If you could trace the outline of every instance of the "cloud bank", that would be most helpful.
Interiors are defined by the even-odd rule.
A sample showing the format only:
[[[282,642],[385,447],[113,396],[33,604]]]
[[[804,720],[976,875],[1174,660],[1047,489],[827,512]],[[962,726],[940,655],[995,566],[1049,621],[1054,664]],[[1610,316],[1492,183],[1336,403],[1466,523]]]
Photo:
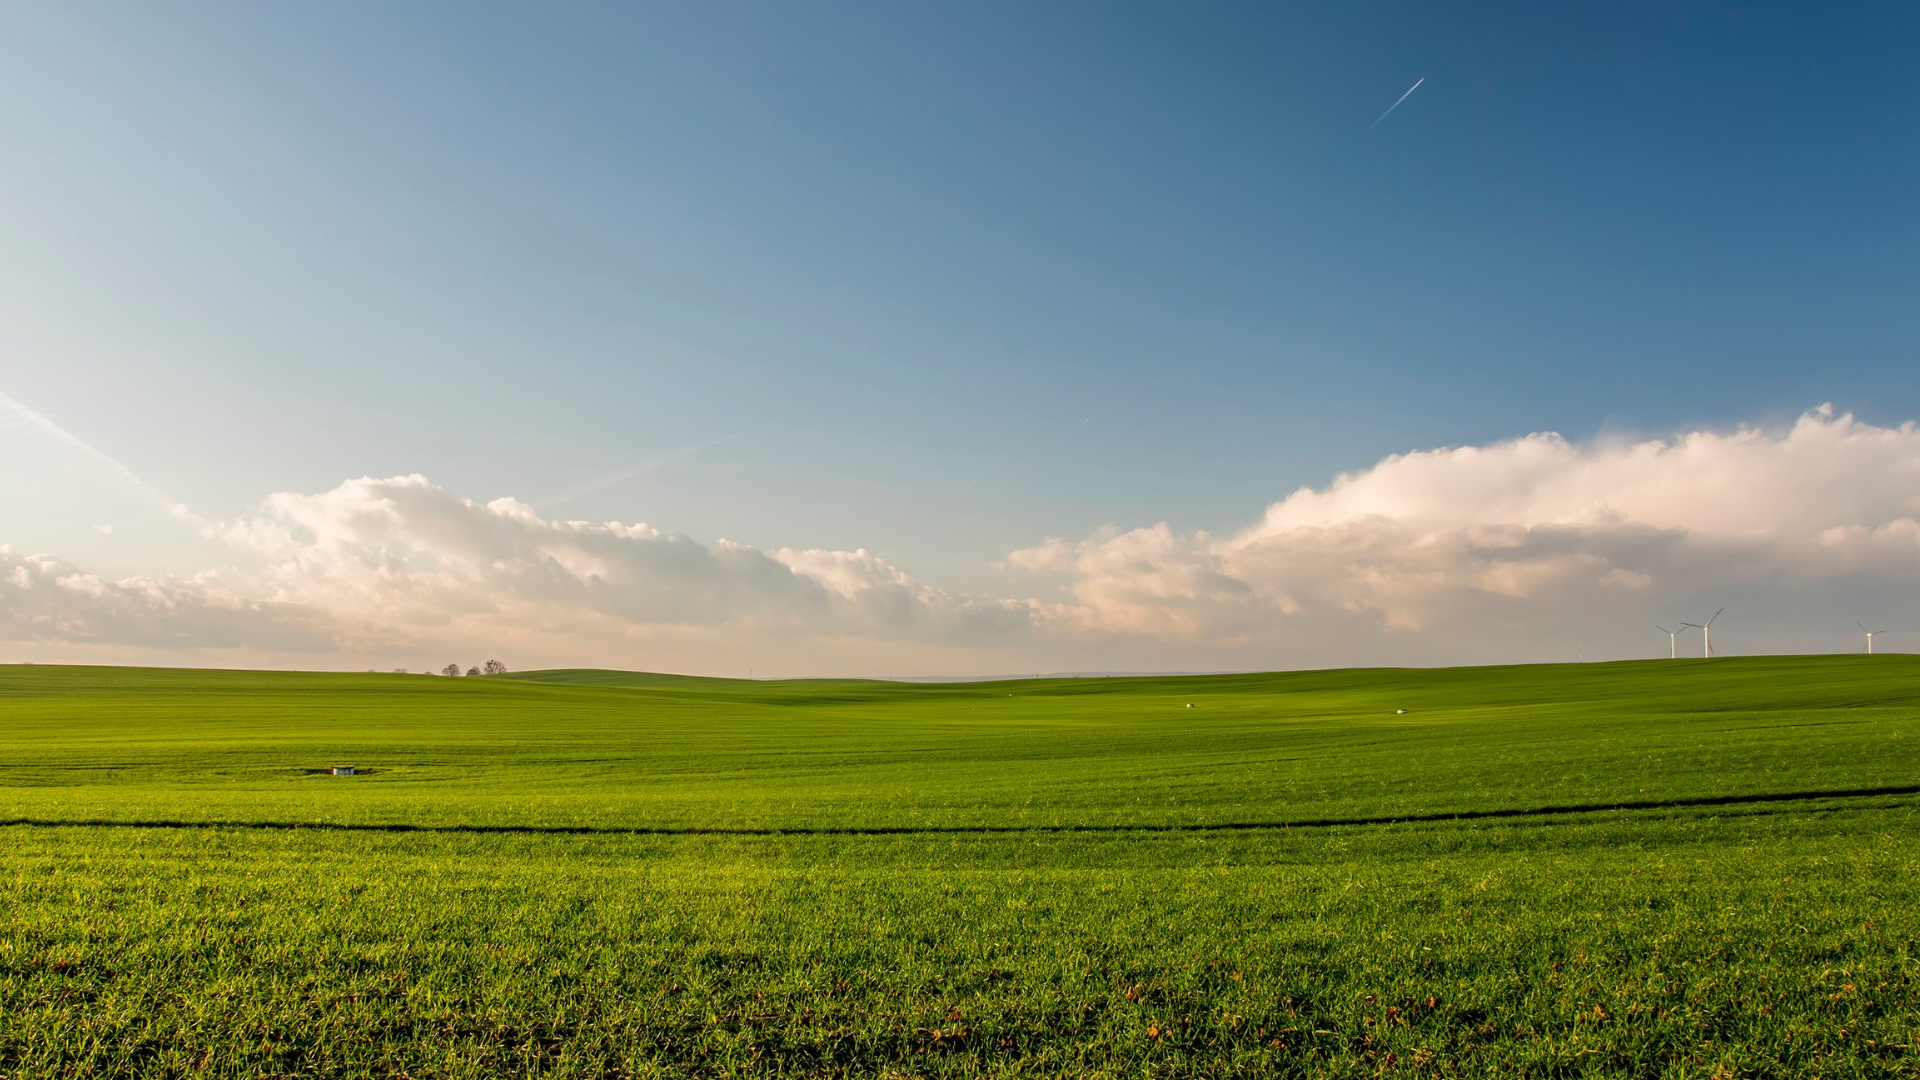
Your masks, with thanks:
[[[1684,596],[1744,585],[1761,592],[1862,575],[1909,587],[1920,577],[1920,437],[1913,423],[1879,428],[1825,408],[1807,413],[1783,433],[1747,427],[1729,434],[1699,431],[1668,439],[1574,443],[1548,432],[1491,444],[1396,455],[1318,489],[1305,487],[1269,506],[1258,523],[1228,536],[1177,532],[1164,523],[1130,530],[1109,528],[1080,541],[1053,540],[1010,554],[1011,568],[1063,575],[1067,598],[1044,608],[1047,623],[1065,632],[1213,639],[1243,636],[1289,620],[1299,624],[1330,612],[1367,617],[1384,630],[1418,632],[1484,617],[1533,618],[1543,626],[1587,603],[1618,607],[1618,594],[1657,591]]]
[[[139,577],[109,580],[51,555],[23,555],[0,544],[0,641],[62,641],[74,645],[189,650],[249,648],[280,652],[327,652],[337,647],[336,627],[324,613],[301,605],[245,596],[211,575],[191,579]]]
[[[703,655],[779,648],[792,669],[881,670],[871,657],[893,656],[924,671],[1038,670],[1042,665],[1210,667],[1519,659],[1573,618],[1592,634],[1633,633],[1696,597],[1789,609],[1820,593],[1911,599],[1920,588],[1920,429],[1876,426],[1821,408],[1783,430],[1696,431],[1665,439],[1571,442],[1553,434],[1399,455],[1272,503],[1254,523],[1230,535],[1178,530],[1166,523],[1043,542],[1008,554],[1003,597],[959,596],[921,582],[868,551],[772,549],[698,540],[643,524],[550,520],[510,497],[478,504],[415,476],[353,480],[321,494],[276,494],[248,517],[204,526],[232,559],[188,576],[109,579],[52,557],[0,549],[0,641],[170,650],[181,659],[223,649],[374,658],[486,646],[551,662],[666,664],[698,669]]]
[[[408,656],[480,648],[521,655],[648,659],[650,637],[725,653],[752,641],[778,638],[934,644],[963,648],[1024,633],[1033,623],[1027,604],[1015,601],[984,602],[928,587],[868,551],[760,549],[723,540],[710,544],[643,524],[546,520],[526,504],[507,497],[480,504],[414,476],[354,479],[322,494],[276,493],[255,515],[205,527],[234,556],[233,563],[188,577],[108,580],[58,559],[0,549],[0,640],[185,650],[245,649],[260,653],[343,653],[356,657]]]
[[[416,476],[356,480],[317,495],[275,494],[258,517],[219,526],[215,534],[264,568],[253,590],[277,603],[324,613],[347,633],[373,644],[390,635],[415,636],[455,622],[487,626],[496,632],[570,634],[589,626],[645,625],[730,628],[745,633],[830,634],[913,639],[962,640],[1026,624],[1020,605],[981,603],[924,586],[868,551],[764,550],[723,540],[710,545],[644,524],[545,520],[531,507],[509,497],[476,504]]]

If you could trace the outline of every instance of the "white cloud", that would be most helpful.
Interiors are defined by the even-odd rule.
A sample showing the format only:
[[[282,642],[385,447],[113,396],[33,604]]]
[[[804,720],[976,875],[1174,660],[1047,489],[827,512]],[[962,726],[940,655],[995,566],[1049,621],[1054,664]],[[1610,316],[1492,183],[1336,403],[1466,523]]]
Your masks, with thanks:
[[[1046,607],[1049,623],[1071,631],[1226,639],[1331,612],[1369,616],[1387,629],[1420,630],[1502,612],[1510,619],[1529,609],[1544,623],[1604,591],[1639,593],[1656,586],[1687,593],[1736,584],[1784,588],[1863,574],[1912,584],[1920,573],[1920,433],[1912,423],[1885,429],[1822,409],[1807,413],[1787,431],[1695,432],[1664,440],[1573,443],[1549,433],[1497,443],[1398,455],[1318,489],[1303,488],[1269,507],[1259,522],[1233,535],[1179,534],[1164,524],[1126,531],[1110,528],[1078,542],[1053,539],[1009,556],[1010,567],[1066,575],[1066,600]]]
[[[334,628],[322,613],[294,605],[243,596],[209,577],[185,580],[139,577],[110,581],[63,560],[44,555],[22,555],[0,544],[0,641],[58,641],[77,645],[181,650],[246,649],[299,653],[322,652],[335,648]]]
[[[232,564],[189,578],[107,580],[50,557],[8,555],[6,585],[0,585],[0,640],[122,644],[155,648],[231,648],[245,643],[282,651],[331,650],[362,657],[482,646],[554,656],[607,655],[601,644],[669,629],[712,650],[759,637],[825,638],[966,645],[1025,632],[1033,618],[1026,603],[981,603],[924,585],[870,552],[781,549],[770,552],[724,540],[710,545],[644,524],[546,520],[526,504],[507,497],[480,505],[415,476],[352,480],[322,494],[274,494],[257,515],[206,527],[236,557]]]
[[[1817,604],[1920,598],[1920,432],[1912,423],[1886,429],[1817,409],[1784,431],[1694,432],[1663,440],[1570,442],[1552,434],[1396,456],[1277,501],[1247,529],[1218,535],[1170,527],[1106,528],[1078,541],[1054,539],[1009,554],[1007,596],[1053,591],[1046,599],[978,599],[931,587],[868,550],[763,549],[722,540],[710,544],[644,524],[551,520],[514,498],[475,503],[416,476],[352,480],[324,493],[272,495],[254,515],[204,527],[228,555],[223,565],[188,576],[108,579],[58,559],[0,549],[0,641],[83,646],[102,659],[121,646],[190,661],[221,649],[330,654],[352,663],[499,652],[521,663],[584,663],[737,672],[755,663],[789,673],[1036,670],[1049,667],[1172,668],[1519,659],[1566,655],[1555,635],[1638,643],[1654,619],[1696,617],[1735,601],[1749,620],[1728,630],[1759,642],[1757,611],[1769,605],[1796,618]]]
[[[533,627],[576,633],[582,619],[639,625],[719,626],[762,632],[846,634],[902,638],[960,639],[984,629],[1021,627],[1029,621],[1024,605],[978,603],[919,584],[868,551],[764,550],[723,540],[711,545],[643,524],[546,521],[531,507],[508,497],[477,505],[417,476],[354,480],[319,495],[280,494],[269,499],[263,516],[219,527],[221,538],[258,556],[264,570],[260,590],[277,601],[320,610],[373,636],[433,627],[458,619],[518,632]]]

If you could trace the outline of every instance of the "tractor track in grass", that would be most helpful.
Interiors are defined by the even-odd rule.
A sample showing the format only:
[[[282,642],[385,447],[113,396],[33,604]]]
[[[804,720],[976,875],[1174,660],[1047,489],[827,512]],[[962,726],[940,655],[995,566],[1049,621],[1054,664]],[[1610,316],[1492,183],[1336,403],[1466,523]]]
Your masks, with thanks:
[[[1445,811],[1414,814],[1217,823],[1161,823],[742,827],[372,823],[222,820],[144,820],[21,818],[0,819],[0,827],[162,830],[237,830],[552,836],[832,837],[936,835],[1103,834],[1111,833],[1160,834],[1273,831],[1537,818],[1615,812],[1646,811],[1892,797],[1920,794],[1920,784],[1849,789],[1761,793],[1480,810]]]

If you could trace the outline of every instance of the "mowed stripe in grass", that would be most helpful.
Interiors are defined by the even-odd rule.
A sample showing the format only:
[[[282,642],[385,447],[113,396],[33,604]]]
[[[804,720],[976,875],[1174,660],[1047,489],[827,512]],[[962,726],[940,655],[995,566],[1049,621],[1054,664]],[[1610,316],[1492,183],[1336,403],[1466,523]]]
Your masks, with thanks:
[[[0,827],[0,1075],[1168,1075],[1912,1075],[1916,991],[1920,663],[1887,656],[920,686],[853,682],[758,683],[580,672],[489,679],[0,667],[0,818],[38,823]],[[311,772],[337,762],[372,770],[350,779]]]

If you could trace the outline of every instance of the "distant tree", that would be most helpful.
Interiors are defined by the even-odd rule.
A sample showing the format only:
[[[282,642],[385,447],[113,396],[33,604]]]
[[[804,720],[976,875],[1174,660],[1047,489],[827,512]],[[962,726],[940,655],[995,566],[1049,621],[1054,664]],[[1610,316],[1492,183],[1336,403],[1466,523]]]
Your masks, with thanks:
[[[458,664],[448,664],[440,673],[446,676],[459,676],[461,672]]]
[[[507,673],[507,668],[501,661],[490,659],[484,664],[484,673],[490,675]]]
[[[472,667],[465,673],[469,676],[477,676],[481,674],[479,667]]]

